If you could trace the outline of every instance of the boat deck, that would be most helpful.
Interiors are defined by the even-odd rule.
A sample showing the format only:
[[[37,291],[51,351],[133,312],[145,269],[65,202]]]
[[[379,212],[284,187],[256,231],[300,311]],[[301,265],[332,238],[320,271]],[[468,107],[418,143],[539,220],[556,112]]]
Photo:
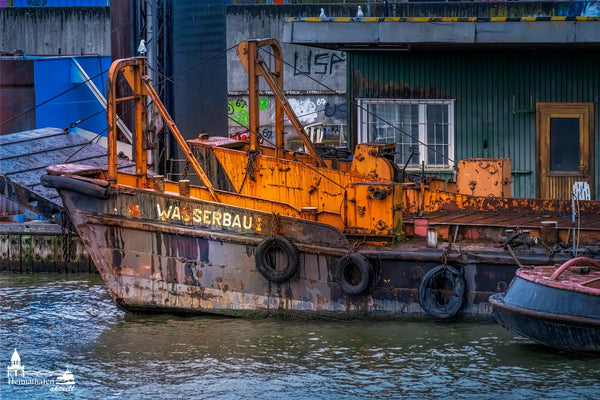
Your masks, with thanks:
[[[405,232],[410,236],[415,236],[415,221],[419,219],[427,219],[426,227],[436,227],[439,237],[453,241],[464,239],[479,240],[485,238],[499,242],[502,237],[511,237],[509,229],[513,229],[515,233],[528,231],[524,238],[528,236],[540,238],[544,243],[551,246],[558,243],[572,244],[574,235],[577,246],[587,246],[600,244],[600,214],[589,211],[581,213],[581,217],[573,223],[569,212],[546,211],[534,211],[497,210],[493,211],[470,211],[434,212],[426,213],[421,216],[405,215],[403,219]]]
[[[569,229],[577,226],[578,222],[573,223],[570,214],[565,214],[553,212],[524,212],[506,211],[502,210],[500,211],[440,212],[432,213],[425,213],[422,218],[427,218],[430,225],[450,225],[455,226],[459,225],[497,227],[519,227],[525,229],[536,229],[540,228],[543,221],[556,221],[558,229]],[[583,230],[587,230],[600,231],[600,215],[596,214],[582,214],[579,227]],[[405,222],[414,222],[415,216],[405,216]]]
[[[599,264],[593,260],[585,261],[589,259],[583,258],[573,259],[566,263],[558,269],[554,266],[540,266],[529,269],[520,269],[517,273],[518,276],[529,281],[564,290],[568,290],[600,296],[600,273]]]
[[[55,189],[43,187],[40,182],[40,177],[46,173],[46,168],[51,165],[70,163],[80,163],[106,169],[107,161],[107,152],[106,148],[79,134],[56,128],[43,128],[0,136],[0,194],[28,209],[47,218],[51,218],[61,211],[62,201]],[[135,171],[133,162],[125,158],[119,158],[119,171]]]

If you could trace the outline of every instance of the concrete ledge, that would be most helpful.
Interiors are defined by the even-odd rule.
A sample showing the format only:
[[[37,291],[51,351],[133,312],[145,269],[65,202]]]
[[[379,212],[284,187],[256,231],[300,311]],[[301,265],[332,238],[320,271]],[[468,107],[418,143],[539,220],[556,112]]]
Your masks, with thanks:
[[[284,26],[283,42],[335,49],[354,50],[372,50],[380,47],[388,49],[393,46],[404,47],[455,45],[467,46],[480,45],[571,45],[600,46],[600,17],[527,17],[525,18],[367,18],[360,20],[353,18],[318,18],[290,19]]]

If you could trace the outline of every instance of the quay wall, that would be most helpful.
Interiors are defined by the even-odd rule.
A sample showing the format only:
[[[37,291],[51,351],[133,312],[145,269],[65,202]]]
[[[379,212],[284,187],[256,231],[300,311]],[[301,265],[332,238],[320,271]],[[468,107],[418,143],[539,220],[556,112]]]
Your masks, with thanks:
[[[80,238],[76,235],[70,235],[63,233],[60,225],[34,222],[30,223],[0,223],[0,273],[22,273],[26,274],[37,273],[97,273],[97,270],[85,248]]]

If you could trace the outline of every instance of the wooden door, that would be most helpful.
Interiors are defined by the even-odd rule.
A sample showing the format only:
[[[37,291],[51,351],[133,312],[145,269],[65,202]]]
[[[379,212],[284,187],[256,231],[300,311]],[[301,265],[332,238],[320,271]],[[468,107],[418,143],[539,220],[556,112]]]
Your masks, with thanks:
[[[593,110],[593,103],[536,103],[536,110],[537,123],[536,128],[538,166],[537,185],[538,197],[548,199],[570,199],[574,182],[584,181],[589,183],[592,196],[594,191]]]

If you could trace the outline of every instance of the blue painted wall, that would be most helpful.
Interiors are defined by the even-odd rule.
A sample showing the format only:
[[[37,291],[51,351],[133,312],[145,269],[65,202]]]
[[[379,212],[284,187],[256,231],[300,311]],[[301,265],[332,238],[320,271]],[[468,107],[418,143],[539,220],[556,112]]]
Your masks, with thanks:
[[[80,120],[85,120],[76,126],[80,128],[106,136],[106,115],[102,106],[96,99],[86,84],[82,84],[83,80],[75,72],[72,57],[40,57],[34,58],[34,78],[36,105],[36,128],[51,127],[63,128]],[[106,80],[111,61],[109,56],[80,56],[75,58],[83,68],[99,90],[106,96]]]

